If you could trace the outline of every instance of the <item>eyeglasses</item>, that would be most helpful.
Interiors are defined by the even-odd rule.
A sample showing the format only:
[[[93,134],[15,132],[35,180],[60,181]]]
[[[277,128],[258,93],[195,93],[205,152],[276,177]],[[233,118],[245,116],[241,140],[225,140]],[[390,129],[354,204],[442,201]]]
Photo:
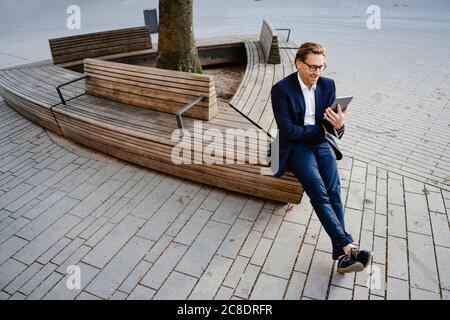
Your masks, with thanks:
[[[309,67],[309,71],[311,72],[315,72],[316,70],[320,70],[318,71],[322,72],[326,69],[326,65],[324,62],[324,64],[319,66],[315,65],[310,65],[303,60],[300,60],[304,63]]]

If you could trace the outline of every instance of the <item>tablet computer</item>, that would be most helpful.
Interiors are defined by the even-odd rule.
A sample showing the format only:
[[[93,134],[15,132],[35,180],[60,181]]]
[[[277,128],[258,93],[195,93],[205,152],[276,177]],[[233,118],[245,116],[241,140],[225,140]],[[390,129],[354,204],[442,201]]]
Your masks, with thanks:
[[[331,106],[331,109],[335,112],[337,112],[337,105],[338,103],[341,107],[343,112],[347,107],[352,100],[353,98],[353,96],[344,96],[346,97],[342,97],[336,98],[336,99]]]

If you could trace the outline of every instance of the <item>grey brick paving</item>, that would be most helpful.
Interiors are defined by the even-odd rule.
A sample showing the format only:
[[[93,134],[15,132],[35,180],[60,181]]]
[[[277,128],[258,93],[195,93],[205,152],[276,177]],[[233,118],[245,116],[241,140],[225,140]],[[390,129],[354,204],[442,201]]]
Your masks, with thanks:
[[[306,274],[304,273],[294,271],[290,280],[289,283],[284,299],[289,300],[300,300],[302,293],[306,280]]]
[[[268,274],[288,279],[294,266],[297,253],[299,250],[302,238],[305,228],[302,226],[286,222],[281,225],[279,233],[272,246],[266,261],[265,262],[262,271]]]
[[[330,290],[328,298],[330,300],[351,300],[352,298],[352,290],[344,288],[338,287],[332,285],[330,288]]]
[[[301,272],[308,273],[311,261],[313,256],[314,251],[314,247],[315,246],[304,243],[303,244],[298,255],[296,264],[294,269]]]
[[[41,268],[38,272],[33,275],[23,286],[19,288],[19,291],[27,296],[32,293],[34,289],[38,287],[44,280],[54,272],[57,266],[53,264],[49,263]]]
[[[65,273],[65,276],[61,278],[59,282],[50,290],[47,293],[43,298],[45,300],[73,300],[87,285],[99,272],[99,270],[93,267],[83,263],[75,265],[80,268],[80,289],[69,287],[67,285],[68,281],[70,281],[69,277],[71,276],[71,273]]]
[[[10,282],[16,278],[27,266],[24,264],[16,260],[10,259],[0,266],[0,287],[4,287]]]
[[[58,202],[47,210],[18,232],[17,235],[25,239],[29,240],[33,239],[40,234],[58,220],[62,217],[72,208],[78,203],[78,200],[73,199],[65,197]]]
[[[220,287],[220,288],[214,299],[217,300],[230,300],[232,296],[234,290],[226,287]]]
[[[142,226],[144,222],[144,220],[130,216],[126,218],[118,225],[102,240],[98,243],[95,247],[82,261],[91,265],[99,268],[103,268],[108,262],[121,248],[138,230]]]
[[[249,259],[241,256],[238,256],[234,261],[232,266],[223,282],[223,285],[233,288],[237,288],[236,287],[244,273],[245,270],[249,262]]]
[[[440,299],[440,295],[436,292],[432,292],[423,290],[416,288],[411,288],[411,299],[414,300],[435,300]]]
[[[408,233],[409,258],[410,256],[409,262],[411,278],[410,281],[412,287],[428,290],[436,292],[439,288],[439,284],[437,274],[437,270],[436,261],[433,248],[432,238],[428,236],[412,233]]]
[[[263,273],[260,274],[250,297],[250,299],[259,300],[280,300],[283,298],[284,294],[287,284],[287,280]]]
[[[248,299],[255,282],[261,269],[260,267],[250,264],[249,264],[246,269],[239,282],[238,286],[233,294],[238,297]]]
[[[264,262],[266,259],[271,247],[273,243],[273,240],[265,238],[262,238],[259,242],[252,257],[251,262],[252,264],[260,266],[263,266]]]
[[[131,293],[136,286],[141,280],[143,277],[148,271],[152,265],[152,263],[142,260],[130,274],[127,278],[121,285],[119,288],[122,292],[129,293]]]
[[[260,238],[261,240],[262,235],[260,232],[252,231],[251,231],[248,236],[242,247],[240,251],[240,255],[247,257],[252,257],[253,253],[258,245]]]
[[[194,277],[176,272],[172,272],[167,280],[160,290],[156,294],[153,299],[160,300],[186,300],[198,280]]]
[[[188,299],[205,300],[212,300],[216,294],[219,288],[232,264],[232,260],[228,258],[217,256],[215,256],[212,260],[210,264],[190,295]]]
[[[38,262],[44,265],[46,264],[54,257],[63,250],[64,250],[67,245],[71,242],[71,239],[67,238],[68,237],[64,237],[58,241],[36,260]]]
[[[152,289],[139,285],[138,285],[128,297],[127,300],[148,300],[152,299],[156,291]]]
[[[174,241],[188,245],[192,243],[204,226],[211,216],[212,214],[210,211],[199,209],[194,214],[185,224],[181,230],[176,237]]]
[[[225,239],[222,244],[219,248],[217,253],[220,255],[231,258],[235,258],[237,255],[243,243],[247,237],[249,233],[252,226],[251,222],[239,219],[237,219],[233,225]]]
[[[450,261],[450,249],[446,247],[435,246],[436,253],[437,263],[439,274],[440,284],[441,288],[446,290],[450,290],[450,278],[447,273],[448,268]]]
[[[165,235],[163,235],[152,247],[151,249],[147,254],[144,259],[150,262],[155,262],[159,257],[166,249],[169,246],[173,239],[172,237]]]
[[[29,243],[25,240],[21,238],[14,236],[7,240],[1,245],[0,246],[0,265],[2,264],[12,256],[26,245]]]
[[[440,2],[423,7],[422,2],[410,0],[406,9],[383,1],[379,3],[383,13],[383,29],[368,31],[359,4],[339,11],[340,5],[321,5],[320,9],[330,27],[340,31],[352,46],[351,52],[342,44],[344,37],[337,37],[326,28],[304,28],[304,17],[313,17],[318,7],[313,3],[288,13],[284,7],[261,3],[260,14],[269,13],[278,28],[280,21],[289,21],[296,44],[306,39],[322,39],[329,50],[327,74],[336,80],[339,95],[351,94],[357,97],[347,118],[346,134],[339,143],[344,152],[344,159],[338,163],[347,227],[361,247],[374,250],[372,277],[366,272],[341,276],[333,271],[330,241],[305,194],[300,205],[288,206],[191,182],[136,166],[89,151],[47,132],[18,114],[0,99],[0,299],[253,299],[262,298],[287,299],[450,299],[450,285],[448,272],[450,240],[450,220],[449,93],[445,86],[449,78],[448,13]],[[195,31],[199,37],[259,32],[261,22],[252,2],[240,4],[239,15],[216,15],[216,1],[199,2]],[[14,40],[0,52],[0,68],[32,60],[48,58],[48,47],[34,45],[38,40],[45,44],[50,36],[47,29],[33,36],[32,50],[26,50],[30,40],[16,32]],[[67,290],[67,267],[73,264],[81,266],[83,277],[81,290]],[[429,48],[433,48],[434,61],[419,63]],[[220,4],[233,13],[232,3]],[[10,21],[8,31],[13,34],[15,21]],[[370,278],[378,287],[365,286]],[[417,50],[418,36],[425,45]],[[295,9],[299,4],[293,0],[287,0]],[[348,20],[343,25],[335,13]],[[247,17],[245,25],[241,23],[243,13]],[[223,26],[220,31],[211,24]]]
[[[209,262],[225,237],[226,234],[229,230],[229,225],[213,221],[210,221],[199,235],[180,262],[175,270],[198,277],[203,273]]]
[[[125,300],[127,299],[129,295],[128,294],[118,290],[117,289],[111,297],[110,300]]]
[[[138,237],[133,237],[122,249],[102,270],[87,287],[86,291],[95,295],[106,299],[110,297],[114,292],[143,257],[148,249],[151,241]]]
[[[54,224],[45,231],[38,236],[31,242],[29,243],[14,256],[18,260],[23,262],[29,265],[39,257],[43,253],[48,249],[57,241],[69,230],[81,220],[76,217],[66,214]]]
[[[42,299],[44,295],[60,281],[63,277],[64,276],[58,273],[51,273],[31,294],[26,297],[27,300],[35,300]]]
[[[405,300],[409,299],[409,295],[408,282],[406,281],[388,277],[387,284],[387,299],[390,300]]]
[[[57,270],[57,272],[63,273],[67,273],[68,268],[73,265],[78,265],[83,257],[89,252],[90,252],[91,248],[85,245],[83,245],[80,247],[62,263]]]
[[[33,263],[32,265],[27,268],[18,276],[5,287],[4,290],[6,292],[12,294],[16,293],[19,289],[21,287],[35,275],[42,267],[43,266],[38,263]]]
[[[176,244],[171,244],[165,251],[156,261],[149,270],[141,282],[142,284],[155,289],[159,289],[160,287],[171,272],[179,261],[188,248],[184,245]]]
[[[235,194],[228,194],[217,209],[216,208],[215,213],[212,218],[212,219],[219,222],[223,222],[228,224],[232,224],[239,214],[246,202],[247,198],[241,195]]]
[[[407,222],[408,231],[412,231],[428,235],[431,235],[431,226],[429,216],[424,214],[428,212],[427,203],[425,194],[421,194],[405,193],[406,206]]]
[[[331,262],[329,254],[320,251],[316,251],[313,258],[310,269],[305,286],[304,290],[303,295],[314,299],[325,299],[327,294],[329,278],[331,269]]]

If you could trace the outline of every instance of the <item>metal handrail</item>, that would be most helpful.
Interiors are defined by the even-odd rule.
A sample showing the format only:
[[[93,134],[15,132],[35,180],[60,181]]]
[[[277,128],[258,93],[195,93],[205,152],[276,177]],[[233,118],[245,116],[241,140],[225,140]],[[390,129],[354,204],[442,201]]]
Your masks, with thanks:
[[[291,29],[287,28],[277,28],[274,30],[281,31],[288,31],[288,33],[287,40],[285,41],[289,42],[290,37]]]
[[[182,118],[182,114],[187,111],[193,107],[199,102],[205,98],[204,96],[199,96],[196,98],[191,102],[180,109],[175,113],[176,118],[178,127],[181,131],[180,137],[184,137],[184,128]]]
[[[83,76],[69,81],[61,84],[56,87],[56,89],[63,105],[66,105],[66,102],[61,92],[60,88],[62,87],[83,79],[87,78],[87,75],[85,75]]]

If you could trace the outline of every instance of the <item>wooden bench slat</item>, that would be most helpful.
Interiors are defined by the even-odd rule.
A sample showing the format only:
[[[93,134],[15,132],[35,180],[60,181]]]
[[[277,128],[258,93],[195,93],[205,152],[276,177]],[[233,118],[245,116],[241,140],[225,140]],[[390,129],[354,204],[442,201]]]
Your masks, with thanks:
[[[117,90],[100,87],[87,84],[86,89],[87,94],[93,95],[99,97],[124,103],[129,104],[143,108],[151,109],[173,114],[187,104],[170,100],[154,99],[149,96],[140,96]],[[183,116],[203,119],[208,119],[209,115],[209,110],[200,106],[196,106],[188,111]]]
[[[127,72],[134,72],[141,75],[143,77],[153,77],[151,76],[167,77],[170,79],[180,79],[187,80],[190,82],[195,83],[199,85],[206,82],[205,86],[207,85],[211,86],[211,82],[213,82],[213,76],[205,74],[190,73],[178,71],[161,69],[142,66],[133,65],[109,61],[105,61],[97,59],[85,59],[84,64],[91,66],[96,66],[103,67],[107,70],[119,70]]]
[[[62,55],[54,56],[53,59],[55,64],[62,63],[68,61],[72,61],[79,60],[85,58],[93,58],[106,55],[112,55],[110,54],[129,52],[140,50],[151,49],[152,45],[149,43],[143,42],[139,42],[141,43],[136,43],[123,45],[113,46],[108,45],[108,46],[103,48],[74,53]]]
[[[241,98],[245,88],[248,86],[251,73],[253,72],[254,66],[254,59],[253,55],[254,55],[250,42],[245,42],[245,46],[247,58],[246,70],[245,71],[244,76],[235,94],[230,101],[230,104],[239,109],[240,110],[239,106],[240,104]]]
[[[151,133],[152,136],[164,138],[166,142],[159,140],[159,142],[174,146],[178,143],[171,142],[171,137],[173,130],[177,129],[173,116],[156,112],[151,110],[145,110],[130,106],[108,101],[93,97],[87,96],[83,96],[69,102],[68,106],[62,108],[66,112],[74,112],[83,117],[87,117],[93,120],[99,119],[99,125],[103,122],[110,123],[122,127],[127,126],[145,134]],[[234,129],[255,129],[252,124],[248,123],[244,126],[234,123],[230,128],[230,122],[223,121],[222,123],[209,121],[203,123],[203,129],[206,130],[214,128],[224,133],[226,129],[236,128]],[[194,128],[192,120],[187,119],[184,127],[192,133]],[[205,146],[210,143],[205,142]],[[91,108],[95,105],[95,109]]]
[[[280,62],[279,52],[278,45],[278,36],[276,31],[272,24],[269,21],[263,20],[260,37],[260,42],[263,49],[264,54],[265,58],[265,62],[271,64],[279,64]]]
[[[63,134],[59,126],[50,110],[44,106],[39,103],[35,103],[28,97],[15,94],[6,87],[0,84],[0,94],[8,104],[25,117],[33,122],[58,134]]]
[[[157,54],[157,50],[152,48],[152,49],[139,50],[130,52],[114,54],[96,57],[96,59],[107,60],[105,61],[112,60],[117,61],[134,59],[141,58],[146,58],[150,56]],[[76,60],[68,62],[60,63],[57,65],[65,68],[77,68],[83,66],[84,59],[82,60]]]
[[[56,97],[59,102],[59,98],[56,92],[56,88],[61,82],[61,78],[63,78],[67,81],[77,78],[77,76],[71,75],[65,76],[61,74],[53,74],[57,72],[57,68],[50,70],[43,70],[40,68],[31,68],[27,70],[22,69],[16,71],[18,81],[23,81],[23,77],[24,78],[31,83],[35,84],[43,90],[43,93],[47,93],[54,97]],[[84,87],[79,86],[84,84],[84,80],[81,80],[80,83],[76,83],[64,87],[65,92],[69,92],[69,96],[73,96],[78,95],[84,93]]]
[[[161,86],[148,85],[141,83],[136,84],[136,82],[124,80],[117,78],[112,78],[96,75],[95,79],[89,79],[88,84],[90,85],[112,90],[117,90],[158,99],[181,102],[187,104],[198,96],[205,96],[205,99],[198,103],[199,106],[209,106],[210,94],[215,101],[215,91],[211,92],[212,93],[207,92],[195,91],[181,90],[178,92],[174,89]]]
[[[105,46],[112,47],[135,44],[148,44],[146,37],[132,35],[134,36],[125,36],[120,38],[108,39],[102,39],[98,41],[92,41],[92,43],[81,42],[79,45],[73,45],[69,47],[62,47],[58,49],[53,48],[52,53],[54,57],[57,56],[57,57],[87,51],[92,51],[105,48]]]
[[[127,31],[123,33],[111,33],[111,34],[88,37],[75,36],[75,39],[69,40],[62,38],[64,40],[56,41],[48,40],[53,50],[58,50],[70,48],[75,48],[79,46],[86,46],[90,45],[104,42],[121,41],[128,38],[145,38],[150,37],[150,34],[146,28],[135,31]]]
[[[248,193],[259,196],[270,197],[280,200],[280,197],[289,197],[291,202],[293,201],[298,202],[299,198],[293,195],[301,193],[301,188],[298,184],[296,188],[273,177],[256,175],[242,175],[235,172],[231,173],[222,166],[216,165],[173,165],[170,158],[167,153],[161,154],[151,152],[153,149],[146,149],[134,148],[138,143],[135,139],[126,137],[126,135],[119,139],[117,135],[109,138],[107,131],[97,131],[100,128],[91,127],[91,130],[96,130],[102,138],[100,142],[91,139],[92,132],[85,129],[88,127],[71,126],[69,122],[61,121],[65,135],[66,135],[81,143],[92,146],[104,152],[111,151],[111,147],[114,147],[114,154],[121,158],[125,156],[124,160],[131,161],[143,165],[149,165],[141,162],[146,159],[152,159],[160,165],[152,167],[158,170],[190,179],[196,181],[195,177],[203,176],[200,182],[206,183],[240,192]],[[293,187],[296,189],[297,193],[291,192],[284,192],[282,191]],[[270,183],[265,182],[261,184],[261,178],[268,179],[272,179]],[[69,126],[73,130],[72,133],[66,131]],[[186,175],[190,170],[194,176]],[[87,131],[80,132],[80,128]],[[237,168],[230,167],[232,170]]]
[[[257,94],[258,90],[253,90],[256,88],[260,88],[256,85],[259,74],[261,73],[260,67],[262,66],[260,63],[260,58],[258,50],[258,46],[257,42],[250,44],[255,57],[255,65],[250,76],[249,81],[249,85],[246,86],[239,102],[240,102],[238,106],[236,106],[242,113],[246,114],[248,109],[247,104],[249,100],[252,95]]]
[[[129,114],[129,119],[120,119],[115,114],[113,119],[112,117],[112,113],[107,111],[102,113],[93,113],[84,108],[79,110],[71,104],[65,107],[56,107],[55,112],[68,116],[79,121],[84,121],[96,126],[106,128],[112,132],[116,132],[123,133],[129,136],[133,136],[157,143],[161,145],[165,145],[171,148],[177,145],[178,141],[172,141],[171,137],[173,128],[175,129],[170,122],[166,122],[167,128],[160,120],[152,123],[143,121],[137,124],[136,119],[140,118],[136,115],[132,116]],[[238,148],[234,159],[236,160],[238,155],[245,156],[245,161],[249,161],[248,156],[253,155],[257,158],[257,153],[250,152],[242,154]],[[206,141],[198,140],[197,143],[199,143],[206,147],[210,145],[221,146],[220,144],[213,144]],[[204,131],[209,130],[212,126],[205,123],[204,127]],[[188,130],[193,131],[192,126],[186,126]],[[135,122],[131,122],[134,118]]]
[[[83,41],[90,38],[105,37],[126,34],[132,34],[137,32],[141,32],[143,30],[147,31],[147,28],[149,31],[149,27],[144,26],[137,26],[139,27],[134,27],[118,29],[103,31],[96,32],[84,34],[69,36],[62,37],[49,39],[49,42],[54,44],[63,43],[70,43],[74,41],[79,41],[77,40]]]
[[[0,76],[0,84],[14,94],[22,98],[26,99],[30,98],[29,100],[38,105],[45,107],[50,108],[56,100],[52,100],[44,99],[41,97],[33,94],[31,89],[25,85],[21,84],[17,84],[14,80],[10,79],[8,74],[5,73]]]
[[[174,81],[167,77],[160,77],[156,76],[151,78],[141,77],[140,75],[131,72],[119,73],[114,72],[115,70],[97,69],[92,68],[88,65],[86,65],[85,73],[94,74],[96,78],[124,83],[127,84],[138,82],[140,86],[145,86],[150,88],[159,89],[165,88],[163,90],[174,92],[198,92],[198,95],[202,95],[206,96],[210,94],[211,86],[195,85],[176,80]]]
[[[93,59],[84,59],[86,79],[86,93],[91,95],[140,107],[169,113],[173,114],[192,101],[198,96],[203,95],[205,99],[184,113],[183,116],[205,120],[209,120],[217,114],[218,110],[213,77],[209,75],[196,74],[131,65]],[[177,82],[181,82],[186,85],[183,89],[190,87],[197,90],[179,90],[175,93]],[[202,90],[200,95],[198,89]]]
[[[3,81],[10,82],[11,85],[15,86],[17,91],[21,91],[24,95],[32,97],[37,100],[50,107],[61,102],[56,90],[56,86],[62,82],[76,78],[76,73],[63,78],[54,74],[58,67],[48,70],[44,70],[47,68],[35,67],[36,68],[22,69],[12,69],[3,71]],[[68,86],[64,88],[65,98],[70,99],[84,93],[84,89],[80,88],[71,88]]]
[[[142,27],[138,27],[114,30],[67,37],[50,39],[49,43],[54,63],[57,64],[73,62],[87,58],[94,58],[108,55],[129,53],[135,51],[147,50],[152,48],[150,33],[150,29],[147,25]]]
[[[266,76],[266,70],[271,67],[266,65],[268,64],[259,64],[261,65],[257,65],[258,69],[257,75],[256,79],[254,83],[254,88],[258,88],[258,90],[251,93],[248,98],[244,108],[242,108],[242,112],[246,115],[249,116],[251,111],[253,108],[255,104],[256,100],[260,98],[260,94],[262,97],[261,89],[264,82],[264,80]],[[259,43],[255,43],[259,58],[264,56],[263,51]],[[257,119],[250,117],[253,121],[257,122]]]

